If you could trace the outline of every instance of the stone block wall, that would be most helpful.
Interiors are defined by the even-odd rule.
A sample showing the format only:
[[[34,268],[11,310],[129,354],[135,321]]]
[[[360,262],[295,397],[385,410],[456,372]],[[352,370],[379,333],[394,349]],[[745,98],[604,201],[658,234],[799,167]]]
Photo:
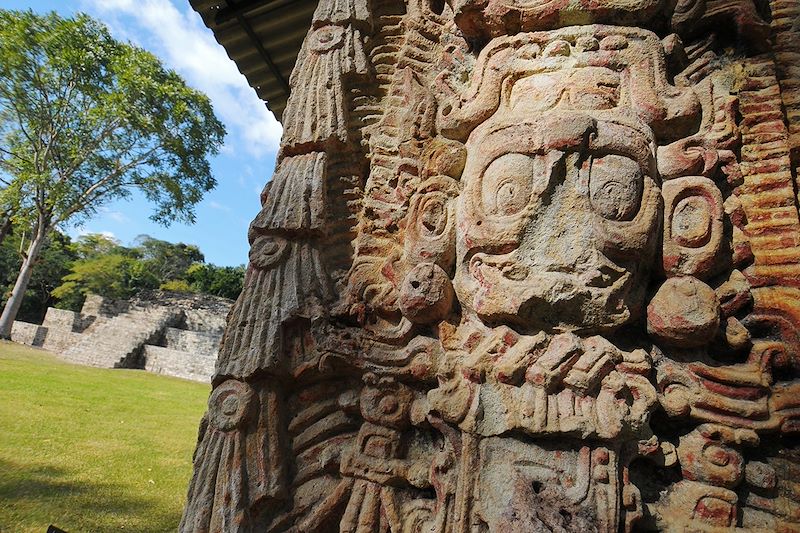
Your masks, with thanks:
[[[223,298],[156,291],[144,291],[131,300],[115,301],[96,296],[88,296],[80,313],[52,308],[48,309],[42,325],[16,321],[12,333],[12,340],[19,343],[40,347],[53,352],[74,363],[111,368],[115,367],[138,368],[188,379],[209,382],[212,374],[227,314],[232,302]]]
[[[80,333],[68,330],[51,327],[47,327],[42,348],[55,353],[60,354],[64,352],[70,347],[78,343],[84,336]]]
[[[33,324],[20,321],[15,321],[12,329],[11,340],[15,342],[45,349],[58,354],[62,352],[79,341],[82,337],[76,329],[80,328],[82,321],[80,314],[59,309],[49,308],[42,325]]]
[[[191,331],[212,332],[221,335],[224,329],[227,315],[233,302],[221,297],[162,291],[142,291],[132,300],[127,303],[131,306],[151,307],[168,306],[180,308],[184,313],[183,329]],[[105,308],[109,308],[108,303]]]
[[[60,352],[66,359],[76,363],[105,368],[143,368],[142,355],[144,345],[157,343],[163,337],[165,329],[178,324],[182,319],[181,308],[169,307],[140,308],[136,307],[127,312],[106,320],[81,336],[80,340]]]
[[[216,310],[200,309],[187,309],[185,312],[185,326],[187,330],[196,331],[212,332],[218,336],[220,336],[224,330],[227,311],[221,313]]]
[[[128,311],[131,306],[131,301],[127,300],[116,300],[107,298],[97,295],[87,295],[81,310],[81,314],[87,316],[92,316],[110,318]]]
[[[216,332],[194,331],[169,327],[166,329],[163,343],[164,347],[175,350],[205,354],[212,354],[216,356],[220,340],[220,336]]]
[[[190,353],[186,351],[172,349],[159,346],[145,345],[143,354],[145,362],[144,369],[151,372],[173,376],[196,381],[208,382],[210,377],[213,373],[216,359],[216,355]]]
[[[79,327],[82,321],[80,313],[61,309],[51,308],[48,308],[43,321],[42,326],[59,330],[72,331]]]
[[[43,346],[44,340],[48,330],[48,328],[36,324],[26,323],[28,322],[15,321],[12,328],[11,337],[11,341],[37,347]]]

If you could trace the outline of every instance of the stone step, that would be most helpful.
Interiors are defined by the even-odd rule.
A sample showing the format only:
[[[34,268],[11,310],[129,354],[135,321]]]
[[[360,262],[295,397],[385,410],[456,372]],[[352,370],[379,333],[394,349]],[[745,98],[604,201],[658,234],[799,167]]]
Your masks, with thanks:
[[[79,342],[65,350],[62,355],[66,359],[76,363],[105,368],[128,367],[141,367],[139,360],[144,344],[152,343],[164,333],[165,328],[176,324],[183,316],[183,311],[165,308],[147,309],[134,307],[130,311],[121,314],[99,325],[90,333],[83,336]]]
[[[191,331],[169,327],[165,329],[164,342],[164,347],[170,349],[186,352],[202,354],[208,354],[215,357],[217,353],[222,334],[209,332]]]
[[[203,355],[158,346],[146,345],[143,350],[144,369],[151,372],[179,377],[200,382],[209,383],[215,367],[216,357],[211,355]]]

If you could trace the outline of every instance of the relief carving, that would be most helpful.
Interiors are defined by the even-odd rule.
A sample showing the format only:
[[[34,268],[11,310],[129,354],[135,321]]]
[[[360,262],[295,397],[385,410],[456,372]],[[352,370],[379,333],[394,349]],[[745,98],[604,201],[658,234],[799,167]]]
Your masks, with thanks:
[[[293,76],[281,153],[250,233],[252,248],[244,292],[231,312],[195,457],[195,471],[180,531],[463,533],[527,531],[800,531],[800,448],[800,224],[796,187],[798,159],[790,72],[765,37],[784,34],[770,27],[767,6],[746,0],[667,3],[649,0],[615,2],[486,0],[406,1],[321,0]]]

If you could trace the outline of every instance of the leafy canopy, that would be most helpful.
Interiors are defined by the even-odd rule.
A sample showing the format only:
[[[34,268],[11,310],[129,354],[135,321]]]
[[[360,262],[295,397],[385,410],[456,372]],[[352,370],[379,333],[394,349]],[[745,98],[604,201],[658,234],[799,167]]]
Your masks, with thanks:
[[[157,284],[151,275],[144,269],[144,265],[134,257],[117,253],[112,253],[87,260],[74,262],[70,273],[63,278],[64,282],[52,291],[53,296],[60,299],[66,299],[71,302],[80,301],[80,297],[90,293],[94,293],[113,298],[122,299],[127,298],[134,294],[137,288],[157,288]]]
[[[189,286],[192,291],[224,297],[231,299],[236,299],[241,291],[243,286],[245,270],[244,265],[234,267],[228,266],[218,266],[211,264],[194,263],[187,271],[186,276]]]
[[[182,243],[173,243],[153,238],[147,235],[141,235],[137,237],[134,249],[138,251],[151,272],[160,280],[165,282],[183,278],[187,270],[195,263],[204,261],[204,256],[196,245],[189,245]]]
[[[69,246],[74,258],[68,266],[68,271],[63,274],[62,283],[52,290],[52,295],[59,300],[58,307],[78,310],[87,294],[92,293],[111,298],[122,299],[129,298],[142,289],[159,289],[180,292],[209,294],[235,299],[242,289],[245,266],[223,267],[204,263],[204,257],[198,247],[181,243],[171,243],[140,234],[133,247],[124,247],[116,240],[101,234],[86,234]]]
[[[128,196],[138,188],[155,208],[151,218],[164,225],[174,221],[193,222],[194,207],[215,184],[206,156],[217,153],[225,133],[206,96],[187,86],[178,74],[163,67],[157,58],[145,50],[113,39],[105,26],[82,14],[67,20],[54,13],[39,15],[31,12],[0,10],[0,211],[12,210],[17,219],[34,220],[49,227],[91,216],[104,202]]]

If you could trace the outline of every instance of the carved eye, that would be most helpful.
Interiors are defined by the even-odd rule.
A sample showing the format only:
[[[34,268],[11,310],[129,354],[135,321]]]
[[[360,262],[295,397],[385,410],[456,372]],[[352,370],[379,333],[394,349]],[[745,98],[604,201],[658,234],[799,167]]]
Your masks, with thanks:
[[[713,212],[712,207],[703,196],[690,196],[681,200],[675,207],[672,213],[671,229],[673,239],[680,244],[687,247],[699,247],[706,243],[711,232]]]
[[[534,159],[526,154],[510,153],[502,156],[494,160],[487,168],[483,176],[483,201],[486,212],[502,216],[516,214],[529,204],[532,191],[532,181],[534,177]]]
[[[447,197],[441,193],[434,192],[426,195],[419,201],[419,209],[421,212],[419,221],[426,232],[432,236],[437,236],[443,233],[447,224]]]
[[[607,155],[599,158],[594,158],[586,163],[591,164],[589,183],[590,198],[593,209],[604,218],[612,220],[631,220],[636,214],[640,206],[643,183],[642,173],[638,163],[627,157],[616,155]]]

